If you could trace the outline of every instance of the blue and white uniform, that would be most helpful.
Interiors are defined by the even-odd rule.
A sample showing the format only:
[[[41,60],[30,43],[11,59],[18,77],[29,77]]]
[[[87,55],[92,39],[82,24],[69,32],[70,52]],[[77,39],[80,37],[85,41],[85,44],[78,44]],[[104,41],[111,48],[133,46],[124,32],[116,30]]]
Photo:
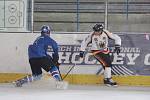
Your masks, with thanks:
[[[53,50],[55,58],[56,57],[58,57],[58,46],[55,40],[54,40],[50,37],[47,35],[43,35],[39,36],[34,42],[33,45],[29,45],[28,51],[29,59],[31,58],[35,58],[44,57],[48,56],[47,52],[48,46],[51,46]]]
[[[42,75],[42,71],[41,67],[42,68],[46,71],[50,73],[51,73],[51,74],[55,79],[60,81],[61,80],[61,76],[59,72],[58,66],[55,64],[58,64],[59,57],[58,50],[58,45],[55,40],[53,40],[50,36],[50,28],[47,26],[43,26],[41,30],[41,36],[37,37],[33,44],[31,45],[29,45],[28,50],[29,62],[31,67],[32,73],[33,76],[37,76]],[[53,51],[52,58],[48,53],[47,55],[47,51],[49,47],[52,47]]]
[[[63,86],[63,82],[59,69],[59,65],[58,67],[59,63],[58,64],[59,57],[58,50],[58,46],[55,40],[53,40],[50,36],[50,30],[49,26],[45,26],[45,24],[41,29],[41,36],[37,37],[33,44],[29,45],[28,50],[29,61],[32,73],[32,75],[31,76],[27,76],[18,80],[14,82],[15,84],[15,86],[20,87],[25,83],[31,82],[33,81],[40,80],[42,77],[42,69],[43,69],[49,73],[50,73],[57,82],[58,84],[55,86],[59,88],[62,86]],[[51,48],[52,47],[53,51],[52,58],[48,53],[47,55],[47,51],[51,45]]]

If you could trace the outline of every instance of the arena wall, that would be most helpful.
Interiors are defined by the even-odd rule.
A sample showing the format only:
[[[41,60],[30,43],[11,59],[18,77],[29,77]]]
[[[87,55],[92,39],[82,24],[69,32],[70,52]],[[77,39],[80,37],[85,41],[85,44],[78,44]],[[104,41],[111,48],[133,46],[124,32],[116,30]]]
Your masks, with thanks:
[[[149,43],[150,43],[149,36],[150,34],[141,33],[143,34],[136,33],[134,34],[124,33],[119,33],[119,34],[122,39],[122,43],[121,52],[119,56],[118,56],[114,53],[113,52],[114,48],[113,47],[113,41],[110,41],[110,44],[111,54],[113,57],[113,63],[112,72],[114,80],[115,80],[121,85],[137,85],[150,86],[150,50]],[[57,32],[52,34],[51,33],[51,37],[55,39],[58,42],[59,46],[59,55],[60,57],[59,62],[61,63],[60,68],[62,75],[64,75],[75,62],[77,64],[76,65],[72,71],[70,73],[66,79],[68,81],[72,84],[101,84],[103,79],[102,75],[103,71],[102,66],[91,57],[90,53],[87,52],[84,60],[80,60],[79,57],[79,52],[80,44],[82,40],[88,33],[89,32],[81,33],[80,34],[75,32],[71,34],[68,32],[69,33],[61,32],[62,33]],[[0,81],[1,83],[10,82],[22,77],[27,74],[31,74],[30,65],[29,67],[28,58],[28,45],[32,43],[39,34],[35,33],[1,33],[0,36],[0,44],[1,48],[0,57],[1,61],[0,66]],[[50,55],[52,51],[50,47],[48,52]]]

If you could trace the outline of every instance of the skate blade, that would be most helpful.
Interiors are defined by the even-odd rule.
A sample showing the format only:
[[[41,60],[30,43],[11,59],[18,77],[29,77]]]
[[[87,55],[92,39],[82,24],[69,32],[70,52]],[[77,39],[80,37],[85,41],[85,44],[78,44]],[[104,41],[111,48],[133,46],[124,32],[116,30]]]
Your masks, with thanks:
[[[105,86],[110,87],[118,87],[118,85],[115,85],[105,84]]]
[[[15,81],[11,83],[16,87],[22,87],[22,85],[18,83]]]

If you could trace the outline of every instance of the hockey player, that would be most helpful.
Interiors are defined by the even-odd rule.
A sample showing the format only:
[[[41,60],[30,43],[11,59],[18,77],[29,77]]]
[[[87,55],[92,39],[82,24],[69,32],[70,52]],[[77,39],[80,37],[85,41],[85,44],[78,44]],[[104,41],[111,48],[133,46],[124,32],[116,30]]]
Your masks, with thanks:
[[[60,83],[62,82],[62,80],[58,66],[59,65],[58,61],[59,59],[58,50],[58,46],[55,40],[53,40],[50,36],[51,30],[50,32],[50,27],[44,25],[41,29],[41,35],[38,37],[36,39],[32,45],[29,45],[28,49],[29,61],[31,68],[32,72],[32,76],[28,77],[24,77],[26,78],[19,80],[20,81],[16,82],[16,86],[21,87],[19,86],[23,86],[21,85],[28,82],[37,81],[35,80],[40,80],[42,76],[42,69],[43,69],[52,75],[53,77],[57,82],[56,86],[58,83],[59,85],[64,83]],[[50,55],[47,54],[47,53],[48,46],[51,46],[53,50],[52,58]]]
[[[85,51],[86,47],[90,44],[92,45],[91,50],[91,52],[96,59],[101,63],[104,69],[104,84],[108,85],[109,86],[116,86],[117,84],[116,82],[112,80],[111,71],[112,64],[110,54],[109,56],[108,40],[111,39],[115,40],[115,47],[114,51],[118,54],[120,53],[121,39],[118,35],[112,33],[107,30],[105,30],[103,25],[101,24],[96,24],[93,28],[93,32],[88,35],[83,41],[81,44],[80,53],[80,57],[83,58],[84,56]]]

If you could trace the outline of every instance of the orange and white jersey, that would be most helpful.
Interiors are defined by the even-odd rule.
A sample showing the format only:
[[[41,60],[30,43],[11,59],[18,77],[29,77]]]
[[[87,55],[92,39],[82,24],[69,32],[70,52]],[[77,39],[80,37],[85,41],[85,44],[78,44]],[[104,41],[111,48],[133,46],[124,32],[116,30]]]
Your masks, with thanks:
[[[116,42],[114,43],[121,46],[121,38],[117,35],[112,33],[107,30],[103,30],[103,32],[101,33],[97,32],[93,32],[91,33],[82,41],[80,50],[83,51],[85,51],[86,47],[90,44],[92,44],[91,50],[98,50],[103,51],[108,50],[108,42],[109,38],[114,40]]]

